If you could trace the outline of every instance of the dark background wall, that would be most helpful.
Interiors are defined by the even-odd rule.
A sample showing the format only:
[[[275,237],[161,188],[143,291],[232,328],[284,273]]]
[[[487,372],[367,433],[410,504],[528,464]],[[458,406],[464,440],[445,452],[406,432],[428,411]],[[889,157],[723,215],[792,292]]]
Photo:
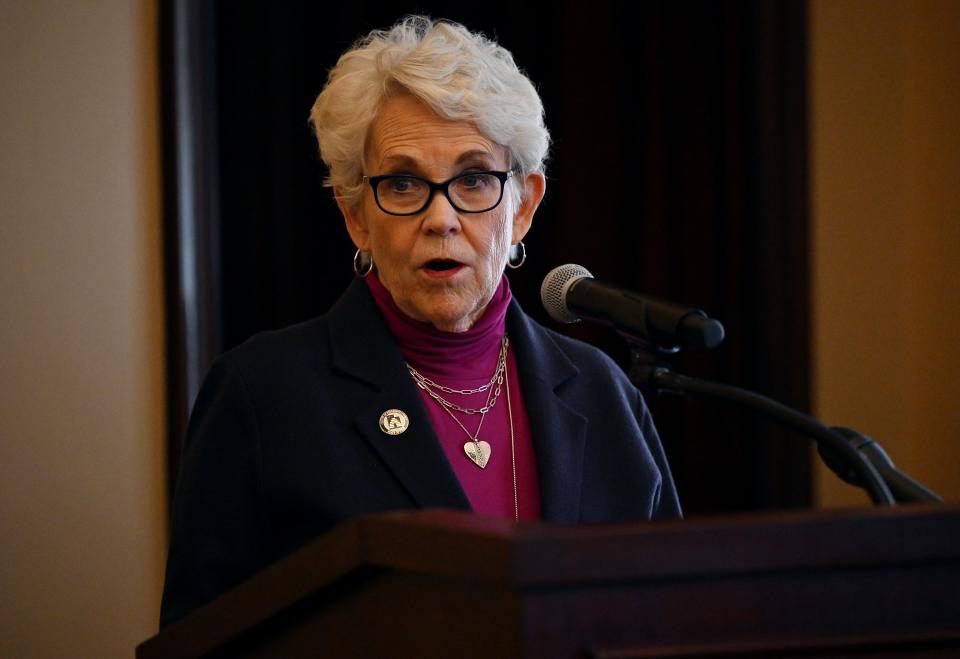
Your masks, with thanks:
[[[306,120],[311,104],[340,53],[369,29],[389,26],[407,10],[455,19],[500,41],[539,86],[553,138],[547,194],[526,242],[530,257],[524,268],[509,275],[516,296],[532,315],[554,328],[537,302],[543,274],[559,263],[580,262],[598,277],[650,294],[706,309],[726,325],[728,340],[712,353],[681,355],[678,371],[748,387],[802,409],[809,406],[808,237],[806,174],[807,124],[805,2],[750,2],[639,3],[626,10],[610,2],[553,4],[549,9],[512,3],[428,3],[406,8],[394,3],[351,3],[347,9],[313,3],[224,2],[167,3],[164,13],[165,152],[171,372],[171,479],[175,473],[185,414],[196,383],[186,375],[258,330],[283,326],[325,311],[351,279],[352,248],[329,192],[320,186],[325,173]],[[705,400],[649,398],[688,513],[806,506],[810,501],[809,448],[805,442],[743,412]],[[628,354],[620,337],[600,327],[570,326],[558,329],[600,346],[626,367]],[[176,165],[193,153],[194,177],[176,176]],[[202,347],[186,350],[191,318]],[[178,34],[190,47],[188,59],[175,56]],[[193,206],[183,204],[184,189],[193,189]],[[193,125],[190,140],[182,140],[184,123]]]

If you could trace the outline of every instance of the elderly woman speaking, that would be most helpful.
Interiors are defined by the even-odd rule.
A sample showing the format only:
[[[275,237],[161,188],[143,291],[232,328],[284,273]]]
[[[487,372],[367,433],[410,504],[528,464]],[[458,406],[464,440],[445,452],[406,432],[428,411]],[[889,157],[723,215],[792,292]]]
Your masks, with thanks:
[[[641,395],[610,359],[598,350],[538,326],[512,298],[504,268],[523,265],[525,238],[545,191],[544,161],[549,143],[540,97],[507,50],[455,23],[410,17],[388,30],[369,33],[340,58],[310,114],[333,192],[357,251],[353,259],[357,277],[326,315],[284,330],[258,336],[215,361],[193,410],[175,501],[161,624],[168,624],[341,522],[362,514],[406,508],[449,507],[517,520],[579,523],[642,520],[680,514],[678,500],[658,436]]]

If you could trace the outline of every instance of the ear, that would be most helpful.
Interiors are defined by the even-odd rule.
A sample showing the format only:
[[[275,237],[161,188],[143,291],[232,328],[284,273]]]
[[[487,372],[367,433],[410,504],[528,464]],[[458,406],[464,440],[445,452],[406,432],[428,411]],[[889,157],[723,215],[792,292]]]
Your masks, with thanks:
[[[340,188],[334,188],[334,194],[336,202],[344,218],[346,228],[350,236],[352,241],[357,248],[364,251],[370,251],[369,235],[369,231],[363,211],[363,204],[362,200],[352,204],[345,199]]]
[[[544,196],[546,183],[544,174],[540,172],[532,172],[525,177],[523,183],[523,195],[513,219],[512,240],[513,245],[519,243],[529,231],[534,215]]]

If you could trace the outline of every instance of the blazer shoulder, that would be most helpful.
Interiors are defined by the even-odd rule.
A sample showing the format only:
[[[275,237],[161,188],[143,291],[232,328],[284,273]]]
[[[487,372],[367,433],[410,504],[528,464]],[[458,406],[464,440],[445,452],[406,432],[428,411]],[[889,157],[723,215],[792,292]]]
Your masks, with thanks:
[[[328,364],[330,359],[328,318],[325,314],[306,321],[280,329],[261,332],[252,336],[239,345],[227,351],[218,357],[216,361],[228,365],[244,378],[249,377],[259,378],[271,372],[284,373],[296,372],[308,365],[314,366]]]
[[[619,366],[609,355],[600,349],[590,344],[563,334],[555,330],[540,326],[563,352],[568,355],[575,364],[590,368],[597,367],[607,370],[613,369],[620,372]]]
[[[620,366],[605,352],[594,346],[542,325],[521,311],[521,321],[515,324],[527,335],[529,343],[539,353],[538,357],[555,361],[563,361],[575,371],[592,379],[602,377],[614,380],[623,386],[632,386]]]

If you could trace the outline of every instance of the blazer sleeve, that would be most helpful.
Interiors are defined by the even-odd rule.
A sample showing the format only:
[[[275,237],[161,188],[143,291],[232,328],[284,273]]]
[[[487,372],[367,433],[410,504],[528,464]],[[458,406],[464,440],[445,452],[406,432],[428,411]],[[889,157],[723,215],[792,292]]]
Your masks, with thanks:
[[[649,451],[661,475],[661,482],[659,491],[653,504],[651,519],[681,517],[682,513],[678,495],[660,438],[649,410],[639,390],[635,388],[637,419]]]
[[[240,373],[222,356],[213,365],[200,391],[191,417],[173,504],[171,538],[161,610],[161,629],[242,581],[267,565],[266,523],[261,493],[261,459],[256,412]]]

